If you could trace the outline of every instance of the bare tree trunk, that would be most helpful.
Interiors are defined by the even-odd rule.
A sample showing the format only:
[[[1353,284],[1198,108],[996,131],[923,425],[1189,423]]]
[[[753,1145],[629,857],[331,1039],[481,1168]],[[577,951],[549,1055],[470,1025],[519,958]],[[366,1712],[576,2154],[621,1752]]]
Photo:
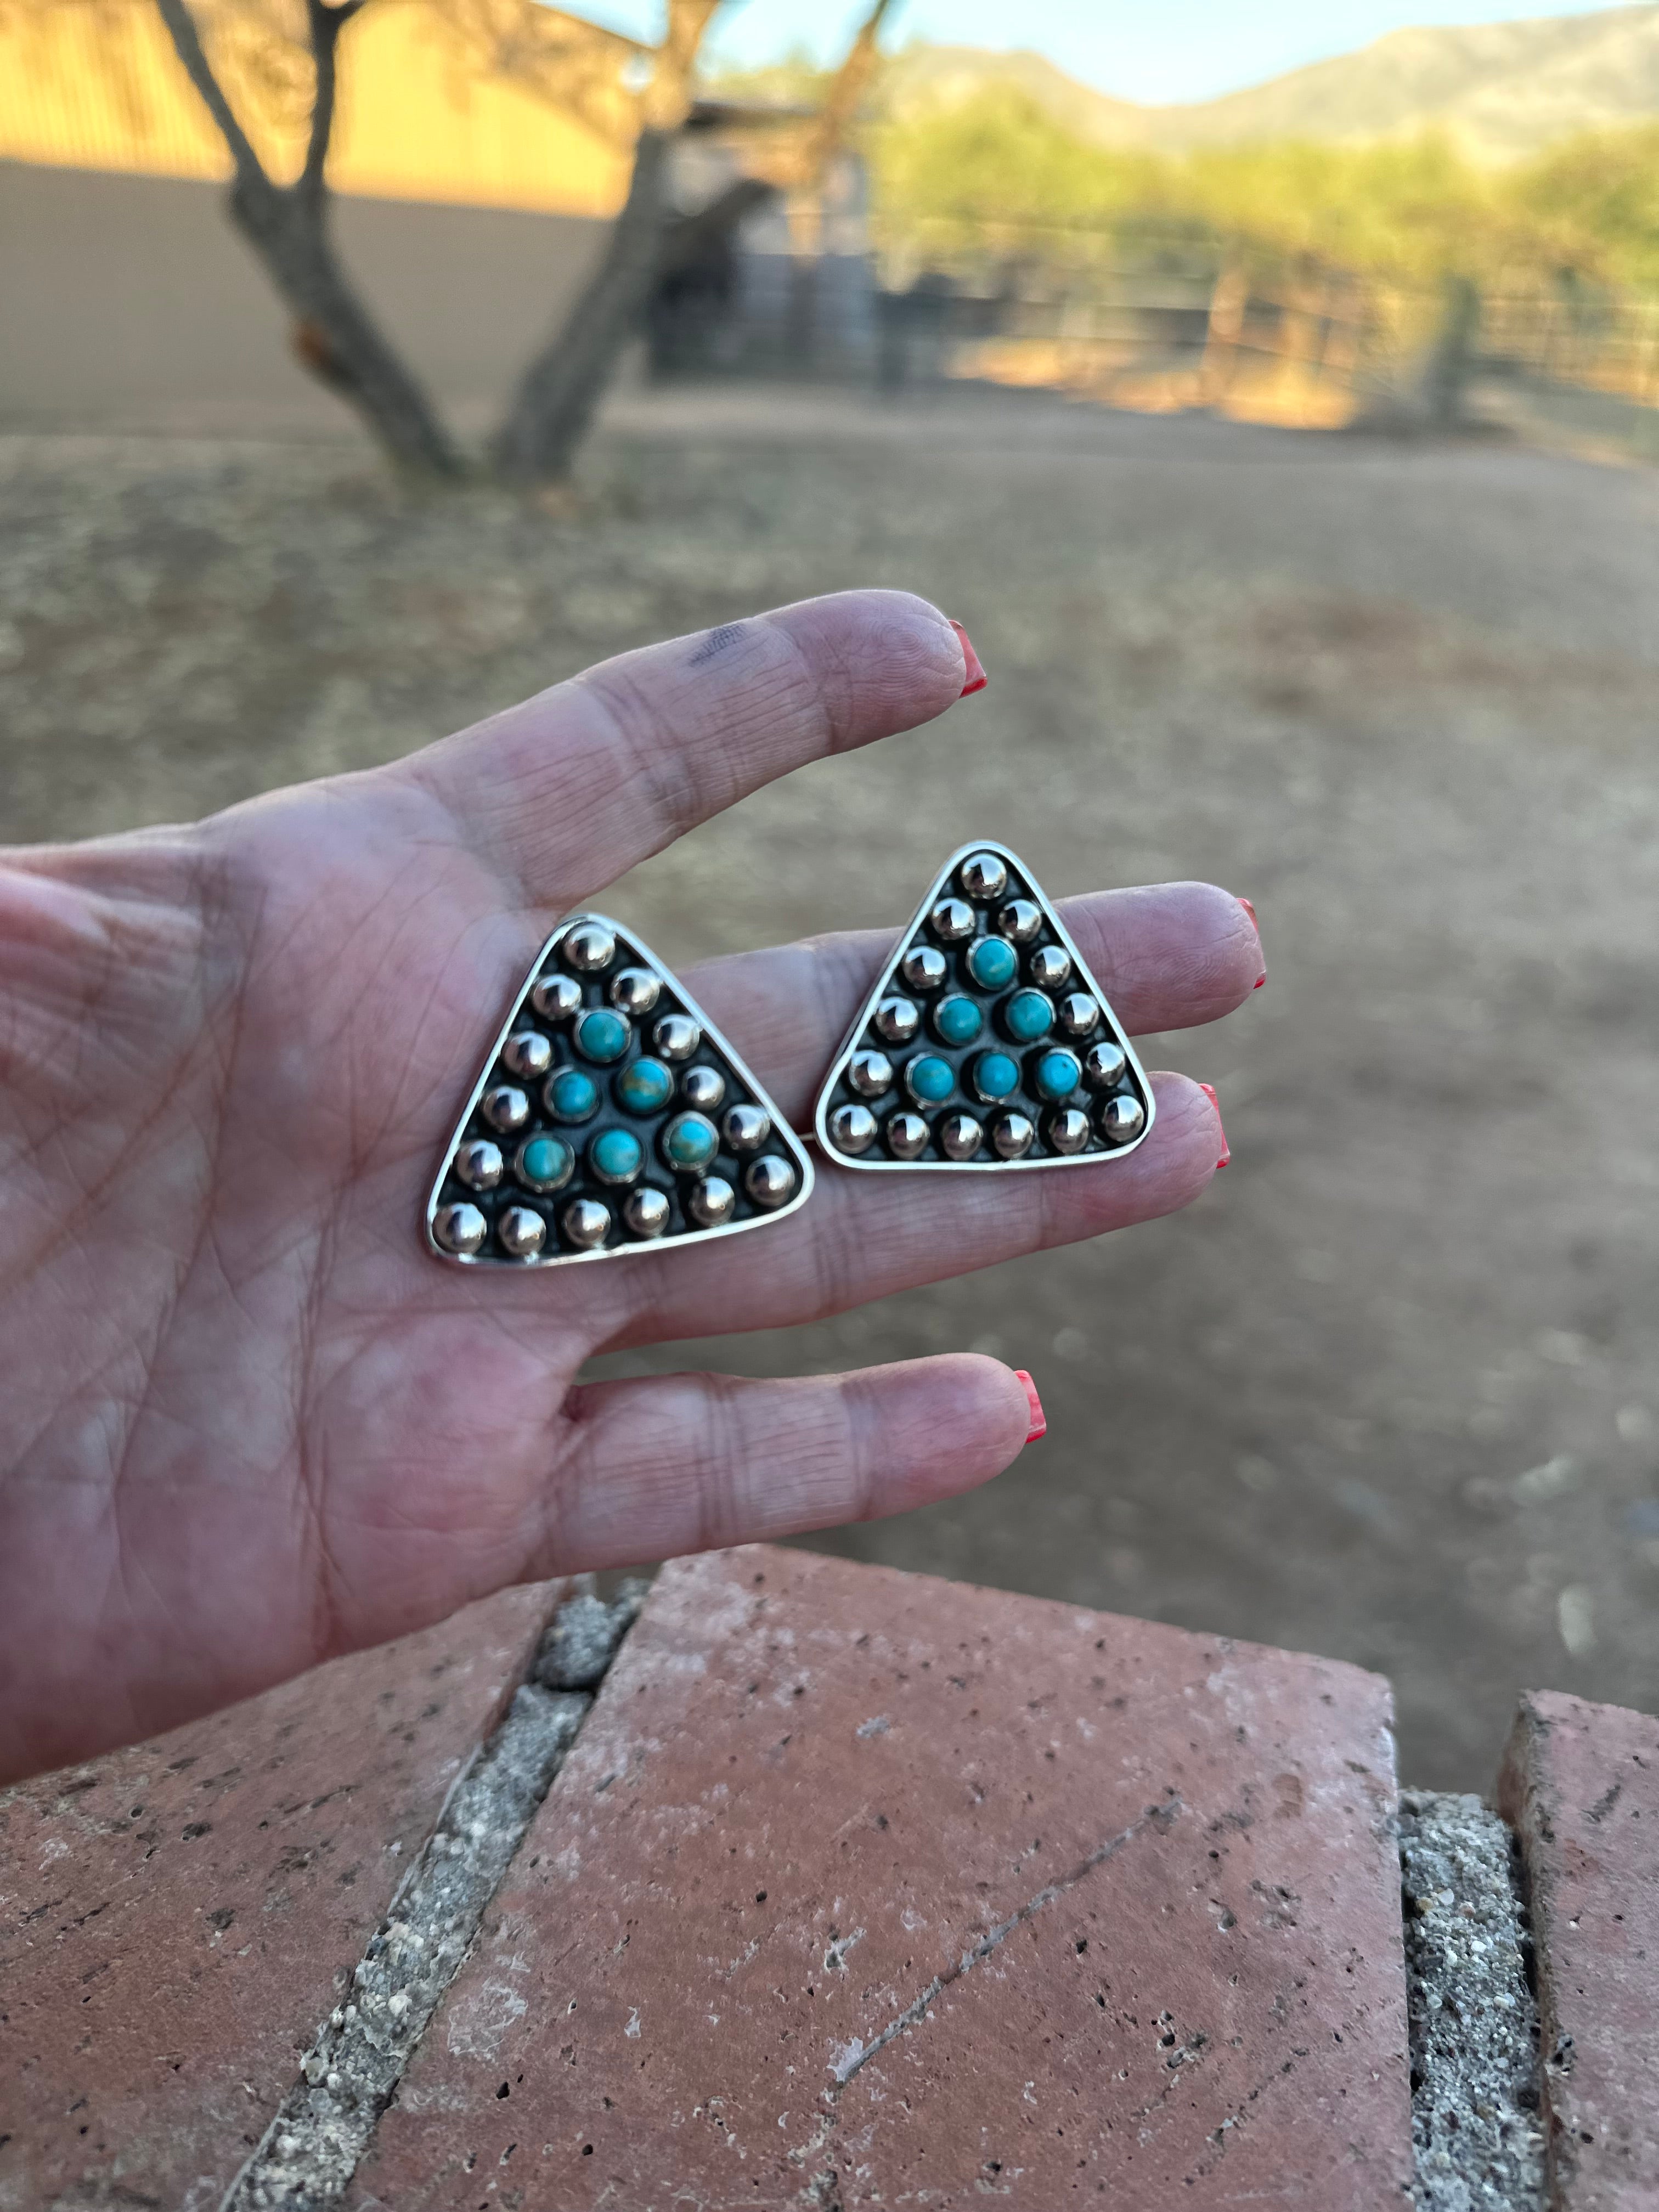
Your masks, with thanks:
[[[413,474],[448,478],[462,473],[462,460],[423,391],[376,325],[347,277],[333,246],[325,167],[335,106],[337,39],[362,0],[331,7],[323,0],[306,0],[316,79],[307,164],[294,185],[279,187],[269,178],[212,71],[185,0],[156,0],[176,52],[229,149],[235,170],[228,200],[233,220],[258,255],[274,284],[295,316],[295,349],[306,366],[351,404],[393,462]]]
[[[290,191],[240,178],[231,189],[230,209],[234,222],[258,253],[277,289],[295,315],[295,349],[305,365],[350,404],[396,465],[417,474],[449,477],[462,473],[463,462],[420,386],[400,362],[358,299],[337,259],[324,205],[311,205]]]
[[[639,137],[629,194],[599,264],[556,333],[527,369],[492,448],[496,466],[507,481],[526,485],[565,477],[627,343],[639,324],[659,270],[664,229],[668,156],[673,134],[647,128]]]

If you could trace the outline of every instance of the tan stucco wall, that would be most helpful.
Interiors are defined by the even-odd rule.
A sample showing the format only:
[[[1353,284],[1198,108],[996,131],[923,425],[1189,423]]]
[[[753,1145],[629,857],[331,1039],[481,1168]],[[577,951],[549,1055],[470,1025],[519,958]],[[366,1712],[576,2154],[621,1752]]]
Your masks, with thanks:
[[[350,434],[351,416],[291,359],[285,317],[252,255],[228,224],[218,185],[179,179],[106,174],[0,161],[0,427],[330,435]],[[438,398],[469,430],[481,428],[581,278],[607,226],[593,218],[364,198],[341,198],[337,210],[339,245],[369,301]]]
[[[328,174],[337,191],[359,195],[592,216],[612,214],[624,198],[630,161],[627,114],[620,102],[603,109],[613,128],[608,139],[521,84],[488,73],[441,9],[421,0],[379,0],[345,30]],[[204,179],[228,174],[228,153],[149,0],[105,0],[94,6],[0,8],[0,159],[83,169]],[[196,12],[209,52],[234,109],[274,176],[291,177],[302,157],[310,95],[309,70],[295,52],[248,35],[258,13],[198,3]],[[262,59],[288,90],[277,94]]]

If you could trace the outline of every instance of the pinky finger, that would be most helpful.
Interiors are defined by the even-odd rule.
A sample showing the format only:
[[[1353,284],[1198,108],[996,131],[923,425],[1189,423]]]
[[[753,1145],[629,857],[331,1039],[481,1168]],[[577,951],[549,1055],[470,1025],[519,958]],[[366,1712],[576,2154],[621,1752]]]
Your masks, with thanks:
[[[557,1474],[547,1556],[532,1563],[535,1575],[631,1564],[900,1513],[979,1486],[1011,1465],[1027,1439],[1034,1412],[1020,1378],[994,1359],[963,1354],[931,1358],[836,1376],[764,1382],[693,1373],[579,1387],[566,1403],[570,1431]]]

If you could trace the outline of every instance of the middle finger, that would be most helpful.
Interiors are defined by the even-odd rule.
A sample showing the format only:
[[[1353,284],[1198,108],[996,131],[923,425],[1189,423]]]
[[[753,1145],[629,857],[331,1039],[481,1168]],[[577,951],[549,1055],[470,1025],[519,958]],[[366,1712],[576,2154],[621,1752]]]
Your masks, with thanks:
[[[646,1255],[612,1279],[617,1342],[791,1323],[1038,1248],[1093,1235],[1185,1205],[1208,1181],[1219,1155],[1214,1109],[1195,1086],[1175,1077],[1159,1081],[1159,1116],[1146,1143],[1124,1162],[1036,1176],[952,1176],[939,1187],[924,1176],[872,1178],[829,1168],[811,1205],[762,1243],[720,1238],[696,1254]],[[1129,1033],[1194,1026],[1233,1010],[1262,978],[1259,939],[1249,912],[1232,895],[1205,884],[1183,884],[1095,894],[1061,903],[1063,920]],[[686,977],[690,990],[740,1050],[792,1125],[805,1127],[832,1054],[893,948],[895,932],[838,934],[713,963]]]
[[[1241,1004],[1263,977],[1260,941],[1251,915],[1236,896],[1215,885],[1190,882],[1099,892],[1061,901],[1058,911],[1125,1030],[1133,1036],[1200,1025],[1218,1018]],[[832,1055],[895,946],[897,931],[843,932],[705,963],[686,976],[687,987],[753,1069],[793,1127],[805,1130]]]

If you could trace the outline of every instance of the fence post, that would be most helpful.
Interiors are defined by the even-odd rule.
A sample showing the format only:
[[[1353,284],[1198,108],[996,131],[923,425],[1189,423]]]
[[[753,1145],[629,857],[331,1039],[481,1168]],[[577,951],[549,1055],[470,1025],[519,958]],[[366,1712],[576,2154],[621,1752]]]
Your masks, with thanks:
[[[1450,275],[1444,282],[1442,319],[1428,367],[1425,386],[1430,420],[1439,429],[1451,429],[1462,420],[1464,393],[1474,361],[1474,343],[1480,329],[1481,306],[1480,291],[1472,280],[1462,275]]]
[[[1236,373],[1238,349],[1249,302],[1250,286],[1249,273],[1241,263],[1223,268],[1214,284],[1207,320],[1205,348],[1200,371],[1200,393],[1204,404],[1213,406],[1225,395]]]

